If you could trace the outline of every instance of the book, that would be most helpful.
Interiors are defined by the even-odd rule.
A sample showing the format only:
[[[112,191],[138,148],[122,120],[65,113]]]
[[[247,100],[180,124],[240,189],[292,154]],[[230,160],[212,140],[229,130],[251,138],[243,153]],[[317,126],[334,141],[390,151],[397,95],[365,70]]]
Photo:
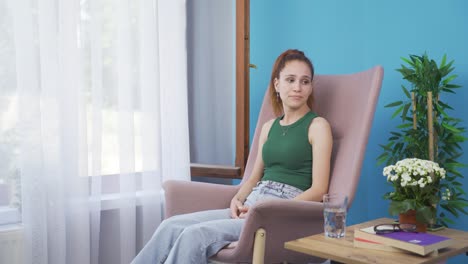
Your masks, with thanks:
[[[353,243],[354,247],[361,248],[376,250],[378,250],[390,252],[407,252],[407,251],[397,248],[387,245],[377,242],[365,239],[359,238],[354,238]]]
[[[436,255],[439,249],[450,246],[454,241],[450,238],[428,233],[402,232],[396,232],[385,234],[375,234],[373,225],[369,227],[360,229],[355,229],[354,238],[358,238],[380,243],[384,245],[412,252],[424,256],[430,253],[435,253]]]

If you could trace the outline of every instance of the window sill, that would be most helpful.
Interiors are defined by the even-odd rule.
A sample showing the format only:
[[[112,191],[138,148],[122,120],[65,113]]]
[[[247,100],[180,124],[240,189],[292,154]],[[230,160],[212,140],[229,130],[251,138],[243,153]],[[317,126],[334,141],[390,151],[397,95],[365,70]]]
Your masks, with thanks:
[[[118,209],[122,207],[125,200],[131,199],[135,199],[136,206],[140,206],[143,204],[142,200],[154,200],[155,197],[160,196],[162,202],[164,203],[164,190],[158,191],[140,191],[133,195],[127,195],[115,193],[113,194],[104,194],[100,196],[89,197],[90,206],[92,202],[97,200],[100,201],[100,210],[102,211]],[[18,209],[5,206],[0,206],[0,228],[6,228],[9,226],[21,226],[21,221],[20,214]]]
[[[0,206],[0,226],[7,225],[15,224],[21,222],[20,215],[18,208],[13,208],[6,206]]]
[[[154,200],[155,197],[160,196],[162,202],[164,199],[164,190],[158,191],[160,192],[154,191],[139,191],[134,195],[126,195],[117,193],[111,194],[104,194],[100,196],[101,206],[101,211],[112,210],[121,208],[122,202],[127,199],[135,199],[136,206],[140,206],[143,204],[142,201],[148,199]],[[98,197],[90,197],[90,202],[97,199]]]
[[[0,225],[0,233],[7,232],[13,232],[22,231],[23,229],[23,225],[20,223],[17,223],[13,224],[8,224]]]

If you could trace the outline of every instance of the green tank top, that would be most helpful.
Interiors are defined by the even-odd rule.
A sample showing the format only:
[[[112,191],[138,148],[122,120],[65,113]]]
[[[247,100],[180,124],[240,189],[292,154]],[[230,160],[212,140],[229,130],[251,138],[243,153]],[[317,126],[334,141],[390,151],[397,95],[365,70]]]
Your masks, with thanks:
[[[276,119],[271,127],[266,141],[263,146],[262,152],[262,156],[264,163],[264,174],[261,180],[269,180],[290,185],[305,191],[312,185],[312,147],[308,138],[308,132],[309,126],[313,118],[318,117],[314,112],[309,112],[290,126],[281,126],[279,122],[283,116]]]

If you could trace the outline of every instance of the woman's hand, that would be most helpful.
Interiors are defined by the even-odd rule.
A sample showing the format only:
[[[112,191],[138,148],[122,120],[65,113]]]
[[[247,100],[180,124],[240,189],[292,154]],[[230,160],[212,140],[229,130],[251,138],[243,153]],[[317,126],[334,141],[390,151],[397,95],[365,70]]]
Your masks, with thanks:
[[[243,219],[247,217],[249,209],[249,207],[247,206],[241,206],[243,207],[238,210],[240,211],[239,218]]]
[[[244,208],[246,208],[241,201],[239,201],[237,197],[234,197],[231,201],[230,205],[231,217],[232,218],[236,219],[241,218],[242,214],[243,216],[244,211],[247,212]]]

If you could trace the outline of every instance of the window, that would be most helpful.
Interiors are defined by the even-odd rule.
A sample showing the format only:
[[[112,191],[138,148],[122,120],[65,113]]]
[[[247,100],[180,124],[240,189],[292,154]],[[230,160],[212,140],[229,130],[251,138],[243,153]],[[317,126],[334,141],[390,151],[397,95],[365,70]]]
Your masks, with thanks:
[[[120,141],[118,137],[125,136],[119,133],[126,133],[125,137],[134,137],[135,151],[132,172],[142,171],[142,150],[141,140],[142,136],[140,90],[139,76],[140,72],[139,65],[139,39],[138,32],[139,20],[137,6],[138,2],[130,1],[128,13],[129,17],[119,18],[116,1],[110,0],[103,0],[99,11],[92,12],[91,8],[99,8],[92,5],[92,1],[84,0],[81,4],[81,21],[78,39],[82,55],[82,68],[86,99],[86,119],[88,155],[88,176],[114,175],[120,173],[122,166],[119,156]],[[127,85],[132,87],[132,93],[124,94],[119,94],[119,85]],[[122,20],[129,20],[128,30],[122,32]],[[127,122],[126,128],[119,127],[120,122]],[[127,102],[120,102],[119,98],[129,98]],[[126,72],[128,76],[121,76],[122,69]],[[93,14],[100,17],[92,20]],[[96,26],[96,19],[101,23]],[[127,59],[125,63],[120,62]],[[121,115],[122,111],[127,113]],[[123,115],[125,120],[121,120]]]
[[[80,4],[79,24],[76,38],[80,56],[78,70],[81,74],[77,81],[84,91],[82,95],[85,102],[84,121],[79,124],[85,129],[87,137],[83,137],[87,142],[84,158],[87,163],[88,170],[82,173],[82,176],[109,176],[121,173],[123,167],[126,172],[131,172],[138,178],[142,169],[142,134],[144,130],[143,121],[154,117],[142,115],[140,72],[141,61],[140,25],[148,21],[140,21],[139,16],[138,3],[130,0],[128,12],[124,12],[127,16],[119,20],[117,2],[112,0],[93,1],[83,0]],[[14,29],[12,13],[6,1],[0,1],[0,174],[0,223],[18,221],[21,207],[21,174],[18,163],[20,144],[19,114],[18,95],[16,79],[16,54]],[[125,159],[122,164],[119,156],[120,138],[132,138],[134,146],[134,160]],[[103,193],[108,193],[118,188],[118,177],[111,177],[103,182]],[[132,89],[126,89],[125,94],[119,94],[118,85],[125,85]],[[122,31],[122,21],[128,21],[128,30]],[[100,23],[96,27],[95,20],[90,18],[99,15]],[[38,38],[40,28],[35,28],[34,39]],[[129,76],[121,76],[122,69]],[[30,10],[33,14],[39,11],[35,9]],[[125,98],[125,102],[119,101],[119,98]],[[98,8],[98,11],[92,12],[93,8]]]
[[[0,93],[0,224],[5,223],[14,222],[18,220],[17,209],[20,205],[20,174],[18,168],[18,131],[16,127],[17,121],[17,106],[15,68],[15,53],[13,41],[12,26],[12,21],[10,16],[7,12],[6,1],[0,2]]]

